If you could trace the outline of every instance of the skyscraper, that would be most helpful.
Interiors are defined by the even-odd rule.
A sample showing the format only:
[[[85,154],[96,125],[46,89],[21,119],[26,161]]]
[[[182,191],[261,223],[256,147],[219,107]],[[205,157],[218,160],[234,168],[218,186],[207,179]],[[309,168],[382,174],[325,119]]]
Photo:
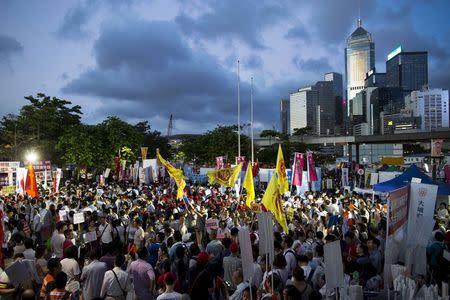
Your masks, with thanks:
[[[315,126],[315,116],[317,101],[317,93],[312,86],[308,86],[300,89],[296,92],[290,94],[290,129],[290,134],[295,133],[295,129],[300,129],[308,127],[308,128],[313,129]]]
[[[414,116],[421,116],[421,129],[425,131],[431,131],[440,128],[449,127],[449,94],[448,90],[438,89],[431,89],[425,88],[419,91],[413,91],[407,99],[411,101],[406,105],[412,109]]]
[[[398,47],[388,55],[386,63],[386,85],[389,87],[399,87],[403,89],[406,95],[412,91],[421,89],[428,84],[428,67],[427,52],[403,52],[401,47]]]
[[[358,18],[358,27],[350,36],[347,40],[347,46],[345,50],[345,68],[347,103],[347,117],[350,117],[350,112],[351,100],[355,97],[357,93],[364,89],[366,73],[375,68],[375,46],[373,42],[371,34],[364,29],[361,25],[361,20]]]
[[[290,106],[289,99],[281,99],[280,104],[280,114],[281,128],[281,132],[285,134],[289,134],[290,133],[289,126]]]
[[[324,80],[328,82],[332,82],[333,86],[332,88],[333,92],[333,96],[335,104],[335,118],[334,116],[335,122],[335,133],[340,133],[341,128],[343,124],[344,118],[344,111],[345,109],[343,101],[343,85],[342,74],[334,72],[329,72],[324,75]]]

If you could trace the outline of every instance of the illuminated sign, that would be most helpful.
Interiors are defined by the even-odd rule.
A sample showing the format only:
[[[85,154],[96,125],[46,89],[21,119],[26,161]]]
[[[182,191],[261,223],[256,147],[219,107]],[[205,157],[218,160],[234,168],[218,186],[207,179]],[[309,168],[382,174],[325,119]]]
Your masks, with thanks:
[[[388,54],[387,59],[388,60],[389,60],[398,54],[402,52],[402,47],[400,46],[398,47],[390,53]]]

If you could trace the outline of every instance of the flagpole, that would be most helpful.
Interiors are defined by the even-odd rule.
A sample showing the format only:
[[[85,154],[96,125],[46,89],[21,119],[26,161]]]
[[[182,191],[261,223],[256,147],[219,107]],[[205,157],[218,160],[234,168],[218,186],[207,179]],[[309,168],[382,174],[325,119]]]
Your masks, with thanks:
[[[238,58],[237,65],[237,83],[238,101],[238,157],[242,156],[241,155],[241,151],[240,134],[240,82],[239,63],[240,63]]]
[[[251,100],[250,106],[251,112],[251,161],[253,167],[254,157],[254,143],[253,126],[253,77],[251,77],[251,96],[250,100]]]

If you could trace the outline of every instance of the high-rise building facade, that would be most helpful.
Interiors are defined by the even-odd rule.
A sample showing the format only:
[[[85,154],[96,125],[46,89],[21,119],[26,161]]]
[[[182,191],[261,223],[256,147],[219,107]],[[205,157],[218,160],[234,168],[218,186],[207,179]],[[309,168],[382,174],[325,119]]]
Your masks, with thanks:
[[[421,116],[421,130],[426,131],[431,131],[436,129],[449,127],[449,94],[448,90],[438,89],[431,89],[425,88],[419,91],[412,91],[410,97],[406,97],[411,101],[406,105],[412,109],[414,116]]]
[[[371,34],[364,29],[361,25],[361,20],[358,20],[358,27],[350,36],[347,40],[347,46],[345,50],[345,72],[346,82],[347,116],[350,117],[350,112],[351,100],[355,97],[357,93],[364,89],[365,83],[366,73],[375,68],[375,46]]]
[[[317,81],[314,85],[302,88],[290,95],[290,132],[292,135],[297,127],[299,129],[308,127],[311,133],[319,135],[325,135],[334,134],[336,130],[336,124],[339,123],[337,113],[342,106],[342,74],[331,72],[325,74],[324,81]]]
[[[386,87],[399,87],[404,90],[405,94],[409,94],[411,91],[420,90],[425,86],[428,85],[428,63],[427,52],[403,52],[400,46],[388,55],[388,59],[386,62]]]
[[[340,133],[344,120],[344,113],[345,109],[343,101],[343,83],[342,74],[334,72],[329,72],[324,75],[324,80],[328,82],[333,82],[333,94],[335,105],[335,117],[334,115],[335,123],[335,134]]]
[[[290,122],[289,124],[290,110],[290,103],[289,99],[281,99],[280,104],[280,116],[281,128],[281,132],[285,134],[289,134],[290,132],[289,128]]]
[[[308,86],[300,89],[296,92],[290,94],[290,115],[289,119],[290,127],[289,125],[290,134],[295,133],[295,129],[300,129],[308,127],[313,128],[315,125],[314,110],[316,106],[317,100],[317,92],[312,89],[312,86]]]

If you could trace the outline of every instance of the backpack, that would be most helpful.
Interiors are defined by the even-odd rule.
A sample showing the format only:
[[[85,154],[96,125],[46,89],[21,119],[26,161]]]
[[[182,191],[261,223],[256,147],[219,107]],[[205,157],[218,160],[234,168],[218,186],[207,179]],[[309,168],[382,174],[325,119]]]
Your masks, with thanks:
[[[289,249],[284,253],[284,257],[286,258],[286,256],[288,253],[292,253],[294,255],[296,262],[296,264],[297,266],[298,258],[295,252],[293,251],[295,250]]]

